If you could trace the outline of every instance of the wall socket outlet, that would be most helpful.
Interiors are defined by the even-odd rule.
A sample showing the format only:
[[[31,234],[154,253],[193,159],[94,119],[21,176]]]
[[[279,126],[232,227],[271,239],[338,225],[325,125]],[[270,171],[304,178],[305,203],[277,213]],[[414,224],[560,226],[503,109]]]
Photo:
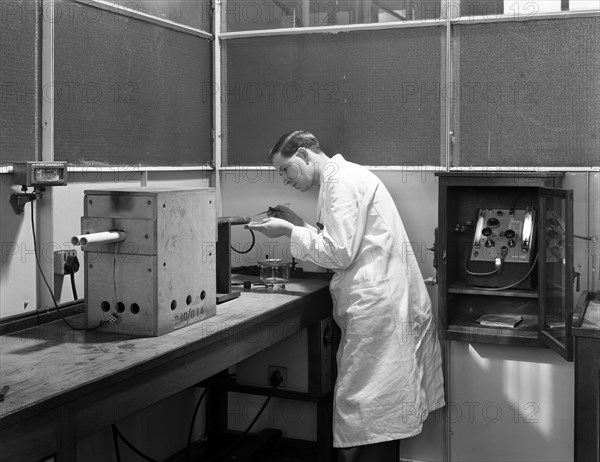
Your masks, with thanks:
[[[287,387],[287,381],[288,377],[287,368],[279,366],[269,366],[268,369],[267,383],[270,387],[272,385],[271,380],[272,374],[278,370],[281,375],[282,379],[282,381],[280,385],[279,383],[279,388],[283,388]]]
[[[66,275],[65,268],[65,264],[68,257],[77,257],[77,250],[62,250],[58,251],[54,251],[54,275]]]

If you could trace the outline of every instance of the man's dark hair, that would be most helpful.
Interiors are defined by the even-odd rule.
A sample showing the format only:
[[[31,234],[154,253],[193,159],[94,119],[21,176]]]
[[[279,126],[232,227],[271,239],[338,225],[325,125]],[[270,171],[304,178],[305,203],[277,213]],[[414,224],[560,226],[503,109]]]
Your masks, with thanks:
[[[303,147],[318,153],[322,152],[318,141],[314,135],[308,132],[300,130],[293,131],[283,134],[269,153],[268,160],[271,162],[274,156],[279,152],[283,158],[289,158],[293,156],[299,148]]]

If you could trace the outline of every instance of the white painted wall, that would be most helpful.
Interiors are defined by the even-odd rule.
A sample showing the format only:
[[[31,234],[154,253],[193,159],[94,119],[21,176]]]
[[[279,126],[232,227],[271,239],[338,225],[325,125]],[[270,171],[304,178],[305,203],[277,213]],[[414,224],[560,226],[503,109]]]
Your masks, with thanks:
[[[12,187],[12,177],[8,175],[0,175],[0,232],[1,248],[0,271],[0,318],[19,313],[23,313],[25,308],[35,310],[37,306],[37,282],[30,221],[30,207],[26,206],[26,212],[22,215],[16,215],[9,203],[9,197],[14,192],[19,192],[19,187]]]
[[[448,351],[448,381],[450,393],[447,397],[448,407],[429,416],[421,435],[401,442],[401,458],[423,461],[447,461],[445,431],[447,417],[451,436],[449,440],[450,455],[455,462],[480,461],[570,461],[573,457],[573,365],[547,349],[486,345],[472,345],[454,342],[444,346]],[[427,250],[433,242],[433,231],[437,224],[437,181],[433,173],[407,169],[403,171],[376,171],[378,175],[392,194],[414,247],[416,256],[424,277],[435,276],[432,253]],[[316,221],[316,191],[302,194],[284,185],[267,171],[251,178],[232,174],[223,180],[224,214],[245,215],[265,210],[268,206],[287,202],[308,221]],[[564,188],[574,189],[575,234],[600,236],[599,202],[597,192],[600,187],[600,174],[580,172],[565,174]],[[259,408],[263,398],[236,395],[230,410],[232,428],[242,429],[253,419],[251,410]],[[582,291],[590,285],[590,253],[598,252],[598,245],[590,246],[588,241],[576,240],[574,264],[582,274]],[[289,429],[290,435],[302,435],[302,428],[295,430],[294,425],[306,425],[295,421],[285,420],[285,409],[294,411],[300,422],[313,417],[311,413],[292,404],[278,403],[279,411],[272,411],[269,418]],[[243,259],[238,264],[255,264],[257,257],[275,249],[274,257],[285,256],[285,239],[265,240],[257,235],[260,251],[253,258]],[[248,237],[241,228],[235,235],[242,248],[248,243]],[[437,313],[437,287],[428,290]],[[278,365],[286,366],[285,350]],[[270,421],[262,420],[257,425],[267,425]]]
[[[573,366],[548,350],[520,347],[451,343],[448,354],[450,394],[447,398],[451,433],[450,450],[453,461],[519,460],[524,461],[572,461],[573,404]],[[28,207],[24,216],[16,216],[7,202],[10,193],[19,189],[10,185],[10,176],[3,173],[0,177],[1,242],[2,254],[0,269],[0,318],[22,313],[24,299],[29,301],[29,309],[48,305],[44,289],[36,275]],[[433,255],[427,248],[433,243],[433,231],[437,223],[437,181],[432,173],[407,169],[403,171],[377,171],[395,200],[414,248],[424,277],[434,276]],[[310,221],[316,221],[316,190],[303,194],[283,185],[274,171],[222,172],[223,215],[249,215],[263,211],[270,205],[291,202],[291,207]],[[40,248],[66,247],[72,235],[79,230],[79,221],[83,211],[83,193],[84,189],[122,187],[124,183],[139,184],[140,178],[106,172],[97,176],[73,174],[70,185],[50,190],[38,204],[41,210],[40,236],[49,236],[50,240],[42,241]],[[565,179],[565,187],[575,189],[575,233],[583,235],[600,235],[600,214],[599,207],[600,173],[568,173]],[[403,442],[401,452],[403,458],[427,461],[446,461],[445,410],[430,416],[421,435]],[[154,435],[153,425],[164,426],[166,418],[175,433],[187,431],[188,418],[178,418],[194,407],[194,398],[189,396],[185,399],[173,399],[175,412],[166,413],[160,405],[148,414],[140,434]],[[200,172],[149,172],[149,186],[208,186],[208,176]],[[273,257],[286,256],[286,241],[257,236],[258,250],[244,259],[234,260],[233,264],[253,264],[267,253]],[[591,254],[599,254],[598,244],[589,246],[588,241],[576,240],[575,268],[582,271],[582,290],[590,286]],[[256,407],[244,397],[234,397],[232,401],[240,428]],[[241,227],[234,227],[233,240],[244,248],[249,242],[249,233]],[[281,409],[297,412],[291,404],[276,403],[279,408],[272,411],[271,418],[276,420]],[[96,448],[108,437],[104,434],[93,437],[86,442]],[[308,427],[293,431],[288,414],[288,422],[281,418],[293,434],[311,434]],[[83,294],[83,271],[77,274],[78,293]],[[435,287],[428,290],[437,311],[437,296]],[[70,299],[70,289],[65,281],[63,301]],[[166,449],[156,448],[155,440],[147,447],[159,452]],[[312,411],[302,410],[308,418]],[[36,286],[42,295],[38,298]]]
[[[81,232],[80,221],[83,214],[83,201],[84,191],[90,189],[105,189],[140,186],[141,174],[137,172],[127,172],[116,170],[112,172],[102,172],[92,168],[84,172],[69,173],[69,185],[48,188],[41,200],[35,201],[36,229],[39,244],[38,253],[42,268],[50,286],[54,287],[53,262],[53,254],[55,250],[76,249],[81,268],[76,275],[76,285],[79,298],[84,298],[83,256],[81,248],[71,246],[71,237]],[[12,175],[0,174],[0,207],[2,219],[0,225],[1,247],[0,284],[0,318],[31,312],[37,308],[44,309],[53,306],[52,300],[36,268],[31,225],[31,207],[28,203],[23,214],[16,216],[9,203],[10,194],[20,191],[20,187],[12,185]],[[184,187],[209,187],[209,177],[206,172],[149,172],[147,186]],[[62,288],[62,296],[57,302],[67,302],[73,299],[69,280],[65,277]],[[22,308],[27,300],[28,304],[26,311]]]

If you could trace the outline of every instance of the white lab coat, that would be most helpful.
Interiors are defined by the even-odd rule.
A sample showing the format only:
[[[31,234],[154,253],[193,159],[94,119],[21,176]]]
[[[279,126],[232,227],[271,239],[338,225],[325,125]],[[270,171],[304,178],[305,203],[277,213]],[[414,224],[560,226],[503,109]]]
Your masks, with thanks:
[[[333,315],[342,332],[340,344],[337,354],[338,378],[335,387],[333,426],[334,447],[349,447],[411,437],[421,432],[422,425],[429,412],[445,405],[440,348],[432,314],[431,303],[409,240],[392,198],[386,188],[376,176],[363,167],[347,161],[338,153],[322,168],[318,205],[318,228],[294,227],[291,236],[291,249],[294,256],[334,270],[330,290],[334,304]]]

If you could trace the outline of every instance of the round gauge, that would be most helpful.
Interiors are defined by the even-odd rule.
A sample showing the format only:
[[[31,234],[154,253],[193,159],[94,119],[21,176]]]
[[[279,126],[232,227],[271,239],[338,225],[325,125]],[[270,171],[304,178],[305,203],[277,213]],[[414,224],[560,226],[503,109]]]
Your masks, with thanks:
[[[497,218],[491,218],[487,220],[487,226],[491,228],[495,228],[498,227],[500,222],[499,221]]]

